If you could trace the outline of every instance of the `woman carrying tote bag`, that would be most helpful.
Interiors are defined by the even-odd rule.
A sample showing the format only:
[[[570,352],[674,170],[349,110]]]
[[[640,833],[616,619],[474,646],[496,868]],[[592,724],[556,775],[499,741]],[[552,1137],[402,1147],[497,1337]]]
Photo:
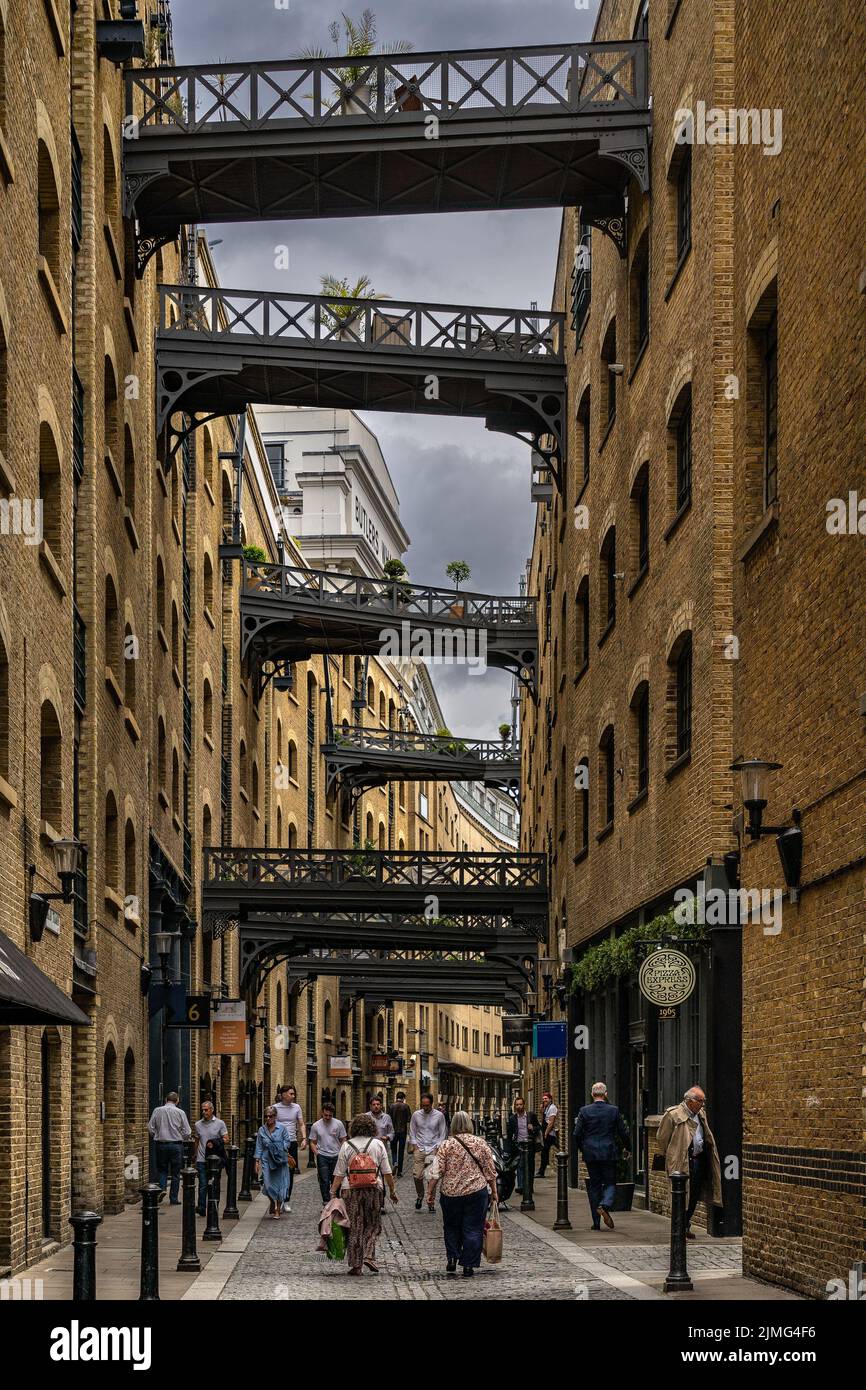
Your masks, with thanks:
[[[487,1215],[491,1197],[498,1215],[497,1175],[490,1149],[485,1140],[474,1134],[471,1118],[466,1112],[457,1111],[451,1120],[450,1137],[436,1151],[429,1171],[428,1204],[432,1206],[437,1185],[441,1185],[440,1194],[447,1261],[446,1272],[454,1276],[459,1263],[462,1267],[464,1277],[471,1277],[480,1265]],[[501,1228],[499,1256],[494,1256],[492,1243],[489,1258],[493,1263],[501,1258]]]

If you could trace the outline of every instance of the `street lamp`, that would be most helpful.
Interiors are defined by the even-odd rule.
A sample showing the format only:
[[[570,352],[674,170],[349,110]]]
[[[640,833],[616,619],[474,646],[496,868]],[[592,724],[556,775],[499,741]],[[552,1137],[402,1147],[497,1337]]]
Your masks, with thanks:
[[[41,939],[47,919],[50,901],[61,901],[68,905],[73,899],[73,886],[87,851],[86,845],[75,836],[59,838],[51,843],[56,875],[61,885],[61,893],[38,893],[31,891],[28,904],[31,941],[37,941]],[[37,871],[35,865],[30,865],[31,884]]]
[[[781,763],[764,760],[739,758],[731,765],[731,769],[742,777],[743,802],[748,814],[747,833],[753,842],[765,835],[774,835],[786,885],[789,889],[792,903],[798,901],[803,849],[803,837],[801,827],[801,812],[796,808],[792,809],[792,825],[763,825],[763,814],[768,802],[767,782],[769,773],[782,769]]]
[[[168,963],[171,953],[173,942],[179,939],[179,934],[165,931],[152,932],[152,941],[155,952],[159,958],[162,976],[162,983],[167,985],[170,981]]]

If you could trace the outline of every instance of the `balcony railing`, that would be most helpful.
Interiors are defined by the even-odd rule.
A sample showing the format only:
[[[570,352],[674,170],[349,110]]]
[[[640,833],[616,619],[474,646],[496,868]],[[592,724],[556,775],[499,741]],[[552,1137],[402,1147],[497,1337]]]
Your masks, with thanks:
[[[309,603],[346,610],[383,612],[399,619],[495,628],[535,626],[536,621],[536,600],[525,596],[503,598],[453,590],[414,585],[402,580],[396,581],[275,565],[244,560],[241,592],[245,595]]]
[[[339,749],[343,747],[365,751],[448,759],[461,762],[474,759],[482,763],[520,763],[520,747],[491,740],[465,739],[451,735],[434,735],[391,729],[378,730],[355,726],[349,728],[335,729],[329,743]]]
[[[543,117],[555,113],[590,116],[644,110],[647,105],[647,42],[621,41],[380,55],[247,63],[218,63],[208,66],[141,68],[125,74],[127,109],[130,113],[141,103],[136,138],[154,128],[168,127],[187,134],[212,130],[275,131],[293,123],[308,127],[335,125],[422,125],[432,115],[442,124],[473,119]]]
[[[385,354],[395,350],[425,357],[445,352],[464,359],[487,358],[529,364],[541,357],[548,363],[563,363],[563,314],[551,311],[441,304],[402,300],[347,298],[164,284],[160,288],[159,332],[174,336],[187,335],[208,340],[242,339],[274,345],[317,347],[345,352],[354,347]]]
[[[203,873],[205,885],[296,888],[304,886],[333,886],[362,881],[369,886],[435,888],[534,890],[546,889],[546,855],[524,851],[475,853],[413,850],[370,851],[366,850],[278,849],[234,847],[207,847],[204,851]]]

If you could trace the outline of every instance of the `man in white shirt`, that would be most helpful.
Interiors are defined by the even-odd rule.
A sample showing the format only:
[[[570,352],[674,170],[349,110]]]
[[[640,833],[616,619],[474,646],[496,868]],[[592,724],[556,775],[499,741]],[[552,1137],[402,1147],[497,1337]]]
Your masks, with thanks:
[[[554,1102],[551,1093],[546,1091],[542,1097],[543,1124],[542,1151],[538,1172],[534,1174],[536,1178],[543,1178],[546,1174],[551,1150],[557,1143],[558,1108]]]
[[[420,1210],[424,1199],[425,1183],[425,1170],[432,1162],[433,1155],[448,1136],[448,1127],[445,1117],[441,1111],[435,1109],[433,1097],[429,1092],[421,1096],[421,1108],[413,1112],[410,1122],[409,1133],[409,1143],[413,1152],[413,1176],[416,1192],[415,1210]],[[432,1204],[428,1204],[431,1212],[436,1209]]]
[[[183,1141],[190,1137],[191,1131],[186,1114],[178,1105],[179,1097],[177,1092],[171,1091],[166,1097],[164,1105],[155,1108],[150,1118],[148,1129],[155,1142],[155,1152],[158,1180],[161,1190],[165,1191],[170,1176],[170,1204],[179,1205],[179,1190],[181,1169],[183,1164]]]
[[[394,1127],[390,1115],[384,1110],[382,1098],[378,1096],[371,1098],[369,1113],[376,1126],[378,1137],[388,1146],[394,1136]]]
[[[196,1155],[196,1167],[198,1175],[198,1214],[206,1217],[207,1191],[206,1160],[208,1154],[208,1144],[212,1144],[219,1155],[224,1156],[224,1144],[228,1131],[224,1121],[215,1116],[214,1107],[210,1101],[204,1101],[201,1106],[202,1118],[196,1122],[194,1127],[198,1143]],[[215,1198],[219,1202],[219,1188],[217,1184]]]
[[[297,1102],[296,1088],[292,1085],[287,1084],[280,1087],[279,1097],[276,1103],[277,1122],[285,1126],[289,1136],[289,1152],[294,1160],[295,1167],[289,1166],[289,1185],[285,1209],[291,1211],[290,1201],[293,1187],[294,1175],[297,1168],[299,1149],[307,1149],[307,1131],[300,1105]]]
[[[309,1134],[310,1147],[316,1159],[317,1172],[323,1204],[327,1203],[330,1198],[330,1190],[341,1145],[346,1140],[346,1131],[342,1122],[336,1117],[333,1102],[325,1101],[322,1106],[321,1118],[312,1124]]]

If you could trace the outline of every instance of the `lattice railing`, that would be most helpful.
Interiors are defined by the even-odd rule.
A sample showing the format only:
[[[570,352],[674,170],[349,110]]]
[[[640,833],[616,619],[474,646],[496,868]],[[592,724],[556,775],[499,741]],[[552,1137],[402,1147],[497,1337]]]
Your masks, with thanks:
[[[520,761],[520,747],[491,740],[465,739],[450,734],[432,735],[409,731],[388,729],[373,729],[357,726],[348,728],[336,728],[328,744],[339,749],[343,747],[364,751],[437,757],[461,761],[474,758],[483,763],[512,763]]]
[[[546,885],[546,855],[527,852],[481,852],[475,853],[411,850],[386,851],[223,847],[209,847],[204,850],[203,872],[205,885],[260,887],[279,886],[291,889],[362,882],[383,887],[448,887],[485,890],[545,889]]]
[[[423,128],[432,116],[440,123],[489,118],[543,117],[563,113],[582,116],[648,109],[647,42],[642,40],[604,42],[341,58],[293,59],[277,62],[235,63],[129,70],[125,75],[127,111],[139,115],[127,138],[146,138],[149,130],[170,127],[189,134],[217,128],[224,132],[272,130],[293,122],[309,127],[365,123],[378,126],[417,123]]]

